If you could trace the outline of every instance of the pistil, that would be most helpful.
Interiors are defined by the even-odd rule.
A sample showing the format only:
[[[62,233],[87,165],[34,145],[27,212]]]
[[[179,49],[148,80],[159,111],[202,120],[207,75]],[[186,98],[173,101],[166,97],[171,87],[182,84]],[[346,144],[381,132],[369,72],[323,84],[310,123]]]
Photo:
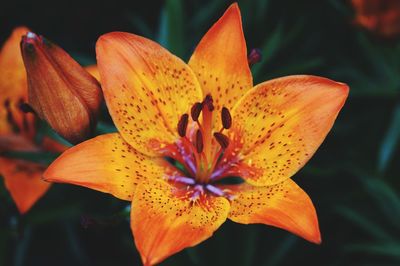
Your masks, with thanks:
[[[228,109],[224,106],[220,112],[222,128],[218,131],[213,131],[213,114],[214,108],[212,96],[207,95],[203,101],[195,103],[190,110],[190,115],[193,121],[197,123],[197,128],[188,131],[187,127],[194,124],[189,122],[189,114],[183,114],[180,119],[177,126],[178,133],[181,138],[170,152],[187,170],[180,172],[184,175],[171,176],[170,180],[177,183],[187,185],[189,190],[192,191],[191,198],[193,202],[197,201],[202,194],[209,193],[218,196],[228,197],[229,195],[224,190],[219,188],[215,183],[221,176],[226,176],[232,167],[232,163],[228,161],[225,152],[230,151],[230,141],[228,136],[223,133],[224,130],[232,128],[232,118]],[[190,132],[188,137],[186,132]]]
[[[212,113],[214,109],[213,101],[211,96],[207,95],[204,100],[203,102],[203,106],[202,113],[203,117],[202,125],[203,129],[204,145],[204,151],[207,161],[211,161],[212,151],[212,119]],[[212,165],[207,165],[208,169]]]

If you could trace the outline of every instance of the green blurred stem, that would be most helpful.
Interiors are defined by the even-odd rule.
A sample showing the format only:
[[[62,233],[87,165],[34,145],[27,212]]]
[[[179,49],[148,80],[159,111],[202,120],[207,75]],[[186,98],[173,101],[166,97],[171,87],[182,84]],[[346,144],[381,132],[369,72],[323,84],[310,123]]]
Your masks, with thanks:
[[[18,240],[17,243],[14,255],[14,266],[21,266],[25,265],[25,259],[29,245],[31,241],[32,235],[32,230],[30,226],[26,226],[24,229],[22,239]]]
[[[293,248],[297,241],[297,237],[292,235],[288,235],[277,247],[275,251],[276,252],[271,253],[272,255],[262,264],[260,265],[267,266],[276,266],[281,264],[283,260],[287,257],[289,251]]]

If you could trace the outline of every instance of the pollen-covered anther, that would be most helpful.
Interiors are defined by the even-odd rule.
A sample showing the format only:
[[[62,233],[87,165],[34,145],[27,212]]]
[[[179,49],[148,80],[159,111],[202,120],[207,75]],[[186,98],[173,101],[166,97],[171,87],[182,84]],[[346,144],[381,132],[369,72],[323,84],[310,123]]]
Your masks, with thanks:
[[[198,121],[198,119],[202,110],[203,106],[202,103],[198,102],[197,102],[192,106],[191,110],[191,114],[193,121]]]
[[[214,135],[214,137],[218,143],[219,143],[222,148],[222,149],[226,149],[229,145],[229,138],[225,135],[221,133],[217,132],[215,132]]]
[[[201,130],[197,130],[196,135],[196,144],[195,142],[196,149],[198,153],[202,153],[204,146],[203,140],[203,136]]]
[[[185,115],[182,115],[178,123],[177,129],[178,131],[179,136],[184,137],[186,136],[187,127],[188,125],[188,121],[189,117],[188,114],[183,114]]]
[[[222,124],[224,129],[229,129],[231,127],[232,123],[232,118],[230,113],[228,109],[229,108],[223,107],[221,111],[221,116]]]

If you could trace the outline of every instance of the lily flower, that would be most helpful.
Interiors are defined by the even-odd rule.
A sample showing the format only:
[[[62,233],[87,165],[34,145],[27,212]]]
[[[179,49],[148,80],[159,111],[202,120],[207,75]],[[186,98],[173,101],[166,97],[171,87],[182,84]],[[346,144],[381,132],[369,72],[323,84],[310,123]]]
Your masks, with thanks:
[[[5,156],[5,152],[36,152],[47,151],[60,153],[66,149],[65,146],[47,137],[43,138],[40,144],[36,143],[35,138],[37,135],[35,115],[31,112],[30,107],[26,105],[28,93],[27,88],[27,79],[20,51],[19,44],[21,37],[29,31],[26,27],[17,27],[6,41],[0,52],[0,102],[2,106],[0,109],[0,173],[4,179],[6,187],[10,193],[20,213],[22,214],[28,211],[38,199],[42,197],[49,188],[50,184],[40,179],[47,165],[45,165],[20,159],[9,158]]]
[[[97,120],[97,115],[102,99],[102,93],[99,82],[91,75],[62,49],[42,36],[30,32],[22,38],[21,45],[21,49],[28,79],[29,103],[38,115],[42,119],[47,121],[52,128],[63,137],[72,143],[78,143],[87,139],[91,136],[95,128]],[[95,74],[93,67],[90,67],[90,71]]]
[[[110,113],[119,132],[99,136],[69,149],[53,162],[43,175],[47,181],[75,184],[111,194],[123,200],[131,201],[131,227],[136,245],[144,265],[154,265],[185,248],[196,245],[210,237],[227,219],[243,224],[260,223],[285,229],[314,243],[320,243],[321,239],[316,212],[312,202],[306,193],[290,178],[311,158],[331,128],[348,95],[348,86],[325,78],[305,75],[282,77],[253,86],[238,4],[233,4],[205,35],[198,45],[188,64],[184,62],[153,41],[133,34],[118,32],[109,33],[100,37],[96,46],[97,57],[103,92]],[[230,184],[231,177],[241,177],[244,182],[237,184]]]
[[[33,153],[48,152],[57,154],[66,150],[66,146],[46,136],[40,138],[37,129],[37,118],[34,112],[28,104],[28,96],[27,77],[20,49],[20,42],[22,37],[28,35],[30,31],[25,27],[17,27],[7,40],[0,51],[0,104],[3,106],[0,109],[0,175],[3,176],[6,188],[10,193],[20,213],[24,214],[43,196],[50,187],[51,184],[42,180],[43,173],[47,166],[43,163],[34,162],[22,159],[18,159],[7,156],[9,152],[23,152]],[[88,72],[96,73],[96,66],[88,66]]]
[[[384,37],[392,38],[400,35],[400,1],[396,0],[351,0],[352,4],[356,12],[354,21],[358,25],[368,30]]]

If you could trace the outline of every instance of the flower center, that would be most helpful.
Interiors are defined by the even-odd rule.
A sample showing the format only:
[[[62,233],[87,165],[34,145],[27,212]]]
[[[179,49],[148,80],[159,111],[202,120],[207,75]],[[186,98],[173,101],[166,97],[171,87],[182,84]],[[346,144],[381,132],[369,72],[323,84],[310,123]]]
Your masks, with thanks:
[[[175,143],[164,148],[162,152],[175,167],[178,171],[168,177],[169,181],[190,188],[191,193],[190,198],[195,201],[201,197],[201,195],[210,194],[221,196],[231,199],[232,195],[223,185],[222,179],[239,175],[237,164],[239,161],[238,150],[227,135],[223,132],[232,126],[232,118],[228,109],[224,106],[221,111],[221,127],[219,131],[213,131],[213,113],[215,112],[212,97],[208,94],[203,101],[195,103],[191,109],[190,116],[187,114],[183,114],[180,119],[177,126],[177,130],[180,137]]]

